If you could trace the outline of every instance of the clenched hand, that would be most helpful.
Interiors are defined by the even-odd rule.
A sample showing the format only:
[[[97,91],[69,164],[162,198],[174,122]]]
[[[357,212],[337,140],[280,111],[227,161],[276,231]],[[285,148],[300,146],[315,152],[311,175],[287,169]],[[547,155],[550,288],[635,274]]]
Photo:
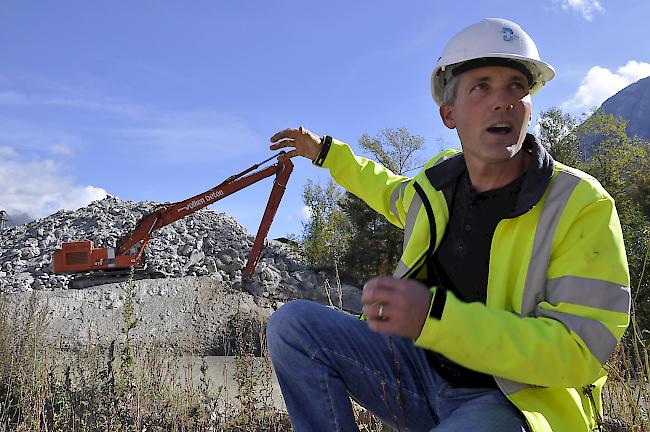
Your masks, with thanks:
[[[388,276],[381,276],[370,280],[364,285],[362,294],[363,310],[368,319],[368,325],[371,330],[382,333],[393,334],[414,339],[418,338],[429,312],[432,294],[425,285],[415,280],[399,279]]]

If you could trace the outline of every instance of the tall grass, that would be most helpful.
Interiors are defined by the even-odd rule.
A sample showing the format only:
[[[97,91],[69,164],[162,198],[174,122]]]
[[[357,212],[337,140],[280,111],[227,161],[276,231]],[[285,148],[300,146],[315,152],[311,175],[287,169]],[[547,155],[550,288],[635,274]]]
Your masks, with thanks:
[[[250,346],[263,343],[265,334],[256,332],[265,328],[258,318],[241,313],[237,315],[238,324],[234,326],[236,334],[225,338],[234,342],[234,366],[235,394],[230,394],[226,385],[216,386],[211,380],[207,362],[204,358],[198,371],[194,371],[193,357],[185,357],[185,361],[168,350],[135,345],[131,332],[139,324],[134,303],[134,285],[132,281],[124,285],[125,305],[122,315],[122,334],[107,347],[87,347],[74,353],[44,343],[48,308],[35,291],[22,309],[9,304],[7,294],[0,299],[0,431],[282,431],[290,429],[287,414],[275,408],[272,399],[271,365],[264,346]],[[263,353],[261,357],[254,356],[255,351]],[[251,334],[260,334],[255,341]],[[225,365],[223,375],[229,374]]]
[[[650,364],[648,352],[648,337],[647,330],[642,332],[635,317],[633,311],[631,324],[623,343],[618,346],[614,354],[606,366],[609,377],[603,393],[603,400],[607,430],[614,431],[626,431],[645,432],[650,431],[650,386],[647,381],[650,376]]]
[[[650,431],[650,383],[650,330],[641,328],[637,319],[635,306],[633,298],[630,317],[630,325],[620,344],[608,362],[606,367],[609,377],[603,393],[603,399],[607,430],[619,432],[625,431],[646,432]],[[638,279],[637,294],[641,288],[641,283],[648,268],[648,259],[650,255],[650,242],[646,240],[646,251],[641,271]]]

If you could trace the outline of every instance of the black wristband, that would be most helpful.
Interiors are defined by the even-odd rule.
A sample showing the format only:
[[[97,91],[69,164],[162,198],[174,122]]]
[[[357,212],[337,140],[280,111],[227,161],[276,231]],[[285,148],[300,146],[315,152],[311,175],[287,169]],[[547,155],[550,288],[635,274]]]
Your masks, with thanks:
[[[332,137],[330,136],[324,135],[321,140],[321,148],[320,152],[316,158],[313,163],[321,168],[323,164],[330,148],[332,143]]]
[[[447,290],[441,287],[438,287],[434,295],[431,308],[429,314],[430,317],[439,320],[441,319],[443,314],[444,308],[446,302]]]

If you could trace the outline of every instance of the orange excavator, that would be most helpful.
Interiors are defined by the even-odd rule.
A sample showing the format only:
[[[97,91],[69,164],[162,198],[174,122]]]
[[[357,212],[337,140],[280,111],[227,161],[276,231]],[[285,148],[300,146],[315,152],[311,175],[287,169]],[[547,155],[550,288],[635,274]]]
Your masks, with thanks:
[[[92,241],[88,240],[63,243],[61,248],[53,252],[52,267],[54,273],[72,273],[78,275],[70,283],[70,288],[81,288],[109,282],[114,282],[127,277],[143,278],[165,276],[160,273],[154,272],[147,273],[145,269],[144,250],[154,231],[189,215],[244,188],[265,178],[275,175],[273,187],[242,276],[244,281],[251,276],[261,256],[265,240],[285,190],[290,175],[293,169],[293,164],[290,159],[278,159],[277,162],[261,170],[259,167],[286,152],[280,153],[254,165],[239,173],[229,177],[214,188],[180,202],[161,205],[138,221],[135,228],[118,240],[115,247],[94,248]]]

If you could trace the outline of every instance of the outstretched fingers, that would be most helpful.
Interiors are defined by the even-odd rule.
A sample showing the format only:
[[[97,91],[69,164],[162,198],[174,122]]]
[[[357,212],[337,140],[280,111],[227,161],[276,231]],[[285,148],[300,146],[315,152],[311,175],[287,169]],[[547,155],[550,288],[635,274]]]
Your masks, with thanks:
[[[286,139],[289,138],[293,140],[294,139],[300,134],[300,132],[298,128],[288,128],[278,132],[271,137],[270,141],[274,143],[280,140]]]
[[[282,148],[290,147],[295,147],[295,140],[291,139],[283,139],[282,141],[276,142],[270,145],[270,149],[272,150],[276,150]]]
[[[271,137],[271,142],[270,149],[275,150],[292,146],[293,150],[288,151],[284,157],[289,158],[297,156],[303,156],[313,161],[317,157],[320,152],[321,146],[321,138],[302,126],[298,128],[288,128],[278,132]]]

